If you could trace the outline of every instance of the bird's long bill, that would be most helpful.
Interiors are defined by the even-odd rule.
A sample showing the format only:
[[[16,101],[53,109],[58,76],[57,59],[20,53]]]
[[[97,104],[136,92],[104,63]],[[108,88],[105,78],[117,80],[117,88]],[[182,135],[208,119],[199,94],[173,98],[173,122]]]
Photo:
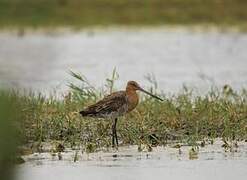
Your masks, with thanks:
[[[141,91],[149,95],[154,98],[158,99],[158,100],[162,101],[164,100],[156,96],[145,90],[141,88],[140,87],[140,91]]]

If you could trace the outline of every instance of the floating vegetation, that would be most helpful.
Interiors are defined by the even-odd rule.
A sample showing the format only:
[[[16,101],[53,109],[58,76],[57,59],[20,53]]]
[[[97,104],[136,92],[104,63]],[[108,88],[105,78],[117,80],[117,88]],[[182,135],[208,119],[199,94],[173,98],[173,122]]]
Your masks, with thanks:
[[[176,144],[171,147],[174,148],[180,149],[181,147],[181,145],[180,144]]]
[[[78,153],[80,152],[76,151],[75,152],[75,153],[73,161],[76,162],[79,160],[79,154]]]
[[[198,159],[198,156],[199,148],[192,147],[189,152],[189,159],[191,160]]]

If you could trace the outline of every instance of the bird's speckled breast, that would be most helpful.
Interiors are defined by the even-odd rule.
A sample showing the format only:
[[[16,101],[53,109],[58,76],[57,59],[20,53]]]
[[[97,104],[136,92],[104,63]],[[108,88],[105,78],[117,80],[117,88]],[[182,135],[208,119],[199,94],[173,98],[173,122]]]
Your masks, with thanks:
[[[133,110],[138,104],[139,100],[138,95],[136,92],[137,91],[130,91],[132,92],[128,92],[127,95],[128,107],[128,111],[126,112],[129,112]]]

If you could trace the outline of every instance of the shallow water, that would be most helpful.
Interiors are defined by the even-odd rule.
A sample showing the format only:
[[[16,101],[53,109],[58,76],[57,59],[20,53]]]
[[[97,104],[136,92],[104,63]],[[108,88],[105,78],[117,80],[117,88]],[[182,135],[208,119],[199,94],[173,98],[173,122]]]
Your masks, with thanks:
[[[30,88],[44,92],[50,92],[54,89],[60,92],[64,92],[67,88],[67,83],[70,79],[68,72],[70,69],[81,73],[85,75],[91,83],[97,87],[102,87],[105,81],[105,78],[110,76],[114,67],[116,67],[121,79],[117,83],[117,88],[124,88],[127,80],[135,80],[145,86],[151,86],[144,77],[148,73],[153,73],[157,80],[159,88],[167,92],[173,92],[179,90],[184,83],[191,87],[197,87],[199,91],[203,91],[208,90],[211,85],[223,86],[225,84],[229,84],[237,89],[247,86],[247,33],[207,31],[201,32],[184,29],[173,29],[159,28],[157,29],[129,29],[87,30],[76,32],[29,32],[24,35],[7,32],[0,32],[0,84]]]
[[[58,179],[62,180],[73,179],[81,179],[85,180],[90,179],[109,180],[113,179],[130,180],[143,179],[141,180],[156,179],[187,179],[191,180],[210,179],[221,180],[219,179],[230,180],[235,179],[242,180],[246,179],[247,173],[247,142],[239,142],[237,147],[234,148],[230,151],[221,147],[222,142],[218,140],[213,145],[209,145],[199,149],[198,155],[194,156],[194,158],[190,158],[189,153],[191,147],[186,146],[182,146],[180,154],[178,149],[167,146],[154,148],[152,152],[137,152],[137,146],[120,147],[118,151],[111,150],[108,152],[100,152],[88,154],[82,153],[78,150],[78,161],[74,162],[75,151],[68,150],[68,152],[62,153],[62,160],[59,161],[57,156],[53,156],[49,153],[35,154],[24,157],[27,162],[19,166],[18,167],[18,176],[20,180],[40,180],[44,179],[49,180]]]

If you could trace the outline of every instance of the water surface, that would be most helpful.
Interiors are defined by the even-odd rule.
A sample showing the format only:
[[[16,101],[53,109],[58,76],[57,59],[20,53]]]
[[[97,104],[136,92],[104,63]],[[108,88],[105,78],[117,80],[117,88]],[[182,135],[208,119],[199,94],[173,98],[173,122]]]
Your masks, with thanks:
[[[49,180],[58,179],[62,180],[73,179],[81,179],[85,180],[89,179],[100,180],[133,180],[140,179],[144,180],[153,179],[172,179],[179,180],[183,179],[194,180],[206,180],[210,179],[221,180],[230,180],[235,179],[242,180],[246,179],[247,173],[247,146],[246,142],[239,142],[238,147],[234,147],[231,151],[221,147],[222,141],[217,140],[214,145],[208,145],[204,148],[200,148],[198,153],[199,154],[190,159],[189,152],[192,147],[184,146],[179,150],[170,146],[153,148],[153,152],[137,152],[137,146],[120,147],[118,151],[112,150],[108,152],[101,152],[88,154],[78,151],[78,161],[74,162],[75,151],[69,151],[62,153],[62,160],[59,161],[57,156],[53,156],[49,153],[34,154],[24,157],[27,162],[17,167],[20,180]]]
[[[54,89],[58,91],[65,91],[67,83],[70,79],[67,71],[72,70],[83,73],[93,85],[97,87],[102,87],[105,81],[105,78],[110,76],[114,67],[116,67],[121,79],[117,83],[117,88],[124,88],[127,80],[135,80],[145,86],[151,85],[143,77],[149,73],[154,75],[159,85],[159,88],[167,92],[173,92],[179,90],[184,83],[191,87],[196,87],[200,90],[208,90],[211,85],[214,84],[221,87],[225,84],[229,84],[235,88],[239,89],[247,86],[247,34],[243,33],[230,32],[205,31],[201,32],[184,29],[177,30],[173,29],[159,28],[157,29],[127,29],[85,30],[77,32],[29,32],[23,35],[7,32],[0,32],[0,84],[5,85],[18,86],[35,89],[44,92],[49,92]]]

